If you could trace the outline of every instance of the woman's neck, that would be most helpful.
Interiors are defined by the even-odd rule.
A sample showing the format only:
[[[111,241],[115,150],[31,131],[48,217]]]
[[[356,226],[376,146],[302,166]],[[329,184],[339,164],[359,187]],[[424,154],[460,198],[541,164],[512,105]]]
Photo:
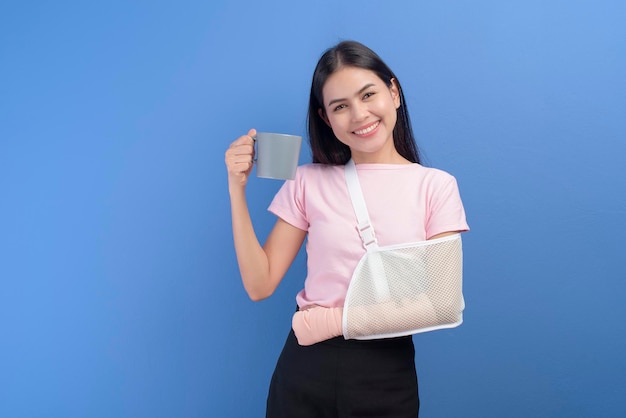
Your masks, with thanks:
[[[352,158],[355,164],[410,164],[411,162],[398,153],[395,147],[389,150],[382,150],[378,152],[372,153],[356,152],[352,152]]]

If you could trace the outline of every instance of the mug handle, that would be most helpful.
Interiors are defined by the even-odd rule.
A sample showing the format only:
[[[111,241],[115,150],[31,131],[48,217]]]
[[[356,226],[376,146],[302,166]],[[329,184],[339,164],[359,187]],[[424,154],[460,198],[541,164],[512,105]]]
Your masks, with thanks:
[[[252,159],[252,160],[254,164],[257,160],[258,149],[257,142],[257,136],[255,135],[250,137],[254,140],[253,141],[254,157]]]

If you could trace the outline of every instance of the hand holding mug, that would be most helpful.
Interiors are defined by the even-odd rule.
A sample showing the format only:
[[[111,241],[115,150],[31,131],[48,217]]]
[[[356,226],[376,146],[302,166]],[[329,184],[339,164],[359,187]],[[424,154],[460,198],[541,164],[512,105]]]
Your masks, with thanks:
[[[243,135],[231,143],[225,154],[225,162],[227,167],[229,184],[234,185],[245,186],[249,177],[253,165],[255,153],[253,137],[257,134],[255,129],[250,129],[247,135]]]
[[[229,184],[233,185],[246,186],[253,164],[257,163],[257,177],[286,180],[294,178],[299,160],[302,138],[299,136],[275,133],[258,133],[253,128],[247,134],[240,137],[232,143],[226,152],[225,159],[229,175]]]

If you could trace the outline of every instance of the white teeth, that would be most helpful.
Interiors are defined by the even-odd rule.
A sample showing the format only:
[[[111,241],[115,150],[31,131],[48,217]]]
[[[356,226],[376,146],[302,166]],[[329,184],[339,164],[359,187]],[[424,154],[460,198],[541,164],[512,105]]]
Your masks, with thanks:
[[[363,135],[368,133],[374,130],[379,124],[379,122],[378,122],[374,124],[365,129],[356,131],[353,132],[358,135]]]

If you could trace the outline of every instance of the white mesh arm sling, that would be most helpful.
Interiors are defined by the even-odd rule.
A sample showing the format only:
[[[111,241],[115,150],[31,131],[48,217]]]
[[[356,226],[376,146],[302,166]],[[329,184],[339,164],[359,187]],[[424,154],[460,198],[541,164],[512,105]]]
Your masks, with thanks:
[[[366,252],[355,269],[346,296],[342,320],[343,335],[347,339],[365,339],[388,338],[453,327],[461,325],[464,306],[462,291],[462,247],[460,233],[437,239],[391,246],[379,247],[376,238],[363,197],[354,162],[350,160],[345,167],[346,179],[358,223],[358,229]]]

